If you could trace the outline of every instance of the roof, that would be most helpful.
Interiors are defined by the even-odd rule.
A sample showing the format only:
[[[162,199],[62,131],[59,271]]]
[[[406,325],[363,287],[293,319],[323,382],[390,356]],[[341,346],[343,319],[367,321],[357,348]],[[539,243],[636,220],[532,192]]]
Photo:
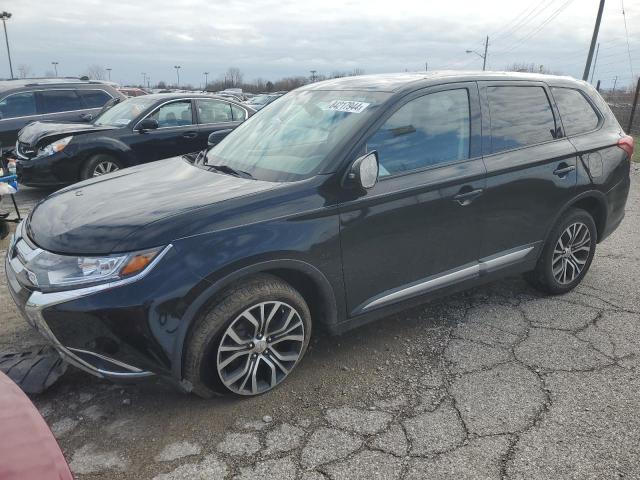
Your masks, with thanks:
[[[563,83],[568,82],[580,82],[572,77],[529,73],[511,72],[467,71],[454,71],[409,72],[403,73],[379,74],[339,78],[313,83],[300,88],[304,90],[361,90],[387,92],[396,92],[422,84],[427,85],[457,81],[499,80],[544,81],[556,80]]]
[[[44,85],[49,86],[58,86],[56,85],[65,86],[71,84],[85,84],[83,85],[95,84],[114,85],[113,82],[90,80],[82,80],[78,78],[29,78],[25,79],[0,80],[0,92],[32,86]]]

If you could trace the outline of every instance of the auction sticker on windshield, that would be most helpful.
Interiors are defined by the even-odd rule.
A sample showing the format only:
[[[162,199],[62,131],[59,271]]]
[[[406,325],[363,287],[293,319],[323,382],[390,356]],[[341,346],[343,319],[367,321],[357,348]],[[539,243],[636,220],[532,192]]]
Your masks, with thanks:
[[[350,113],[360,113],[366,109],[371,103],[360,102],[356,101],[340,100],[333,100],[325,109],[330,110]]]

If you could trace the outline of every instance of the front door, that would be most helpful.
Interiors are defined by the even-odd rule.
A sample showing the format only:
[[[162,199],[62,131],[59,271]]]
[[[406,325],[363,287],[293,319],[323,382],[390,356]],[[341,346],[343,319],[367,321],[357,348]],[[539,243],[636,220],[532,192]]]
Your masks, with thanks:
[[[478,90],[475,83],[464,83],[424,90],[410,95],[399,106],[367,139],[364,151],[378,151],[380,174],[379,182],[365,193],[355,193],[340,205],[340,218],[343,265],[349,316],[365,313],[432,291],[477,275],[477,263],[482,233],[482,212],[485,169],[480,154],[480,123]]]
[[[197,152],[199,148],[198,137],[200,133],[193,114],[192,102],[189,98],[166,103],[147,116],[158,121],[158,128],[153,130],[147,130],[142,133],[134,130],[129,144],[141,163]]]

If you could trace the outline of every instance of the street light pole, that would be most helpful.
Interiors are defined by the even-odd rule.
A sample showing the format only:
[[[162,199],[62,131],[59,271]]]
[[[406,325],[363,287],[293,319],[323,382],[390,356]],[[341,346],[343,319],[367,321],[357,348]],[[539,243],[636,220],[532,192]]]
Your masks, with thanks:
[[[204,72],[205,80],[204,88],[203,90],[207,91],[208,82],[208,78],[209,72]]]
[[[2,19],[3,23],[5,38],[8,57],[9,62],[11,79],[13,79],[14,78],[11,58],[7,31],[6,24],[6,20],[8,20],[12,15],[11,13],[4,11],[0,13],[0,18]]]
[[[54,67],[55,77],[59,76],[58,75],[57,68],[57,64],[58,66],[59,62],[58,62],[55,61],[51,62]]]
[[[142,87],[143,85],[143,88],[146,83],[146,74],[147,76],[146,72],[142,72],[141,74],[142,74],[143,78]]]
[[[108,80],[111,81],[111,74],[112,68],[106,68],[106,70],[108,73]]]
[[[180,70],[181,66],[177,65],[175,65],[174,68],[176,69],[177,79],[177,88],[179,88],[180,84],[179,68]]]
[[[489,38],[487,35],[485,42],[484,50],[484,54],[482,54],[474,50],[466,50],[466,53],[473,53],[477,55],[481,58],[483,59],[483,66],[482,70],[485,71],[486,69],[486,62],[488,50],[488,46]]]

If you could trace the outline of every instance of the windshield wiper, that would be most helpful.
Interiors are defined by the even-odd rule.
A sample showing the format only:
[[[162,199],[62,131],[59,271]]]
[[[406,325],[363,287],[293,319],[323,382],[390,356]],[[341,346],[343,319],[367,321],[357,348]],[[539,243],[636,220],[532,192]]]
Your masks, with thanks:
[[[235,176],[245,178],[254,178],[250,173],[240,170],[235,169],[227,165],[221,165],[223,164],[216,165],[208,163],[205,163],[205,165],[212,168],[217,171]]]

